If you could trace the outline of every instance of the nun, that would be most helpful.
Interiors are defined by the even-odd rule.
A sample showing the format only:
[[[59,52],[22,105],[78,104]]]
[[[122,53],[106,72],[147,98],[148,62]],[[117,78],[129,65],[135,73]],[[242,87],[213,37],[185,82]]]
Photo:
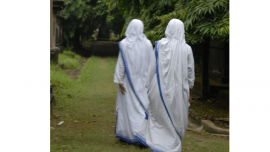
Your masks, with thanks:
[[[115,130],[116,137],[130,143],[138,143],[134,136],[138,130],[142,123],[144,119],[148,117],[148,113],[147,108],[149,102],[147,94],[147,90],[144,86],[147,77],[148,69],[151,59],[151,52],[153,52],[153,47],[151,43],[143,33],[144,27],[143,22],[137,19],[133,19],[129,24],[125,32],[126,38],[119,42],[118,46],[120,51],[118,57],[114,75],[114,83],[119,83],[117,90],[116,110],[116,114],[117,120]]]
[[[181,142],[183,140],[188,124],[188,111],[191,100],[191,89],[193,88],[195,79],[194,74],[194,63],[193,54],[190,46],[186,44],[184,26],[183,22],[177,19],[172,19],[168,24],[165,33],[166,37],[160,40],[155,42],[155,47],[154,52],[152,52],[151,62],[149,68],[146,84],[145,85],[148,89],[149,104],[148,109],[149,114],[147,119],[145,119],[138,132],[136,132],[135,138],[153,151],[174,152],[181,152],[182,147]]]

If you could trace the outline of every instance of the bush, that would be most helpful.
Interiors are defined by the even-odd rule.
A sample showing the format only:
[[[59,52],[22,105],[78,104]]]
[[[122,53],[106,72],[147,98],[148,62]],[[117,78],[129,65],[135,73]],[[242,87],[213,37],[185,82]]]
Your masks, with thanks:
[[[73,70],[79,68],[80,64],[79,65],[79,60],[83,59],[82,58],[81,56],[69,50],[67,51],[68,50],[64,50],[62,54],[59,54],[59,63],[63,63],[64,64],[64,68],[67,69],[71,69]]]
[[[64,54],[59,54],[59,63],[63,63],[64,64],[64,68],[67,69],[71,69],[73,70],[79,68],[80,65],[77,59],[71,57]]]

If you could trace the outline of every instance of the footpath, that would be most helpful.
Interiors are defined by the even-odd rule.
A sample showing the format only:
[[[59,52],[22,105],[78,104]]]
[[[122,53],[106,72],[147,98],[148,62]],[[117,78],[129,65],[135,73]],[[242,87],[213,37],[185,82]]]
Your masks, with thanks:
[[[115,106],[117,91],[117,84],[113,83],[114,72],[117,56],[91,56],[82,64],[78,71],[74,70],[68,73],[64,70],[59,69],[53,73],[51,68],[51,81],[59,81],[59,85],[54,87],[55,91],[56,106],[54,106],[53,115],[51,116],[50,133],[51,138],[50,143],[52,152],[61,151],[86,151],[93,152],[103,151],[118,152],[135,152],[139,151],[144,152],[150,152],[151,150],[145,147],[123,142],[116,138],[114,132],[116,120]],[[216,136],[207,133],[188,130],[182,143],[182,152],[192,151],[193,152],[202,152],[206,151],[225,152],[229,151],[229,142],[228,137]],[[63,121],[61,125],[58,124]],[[61,80],[59,78],[61,74]]]

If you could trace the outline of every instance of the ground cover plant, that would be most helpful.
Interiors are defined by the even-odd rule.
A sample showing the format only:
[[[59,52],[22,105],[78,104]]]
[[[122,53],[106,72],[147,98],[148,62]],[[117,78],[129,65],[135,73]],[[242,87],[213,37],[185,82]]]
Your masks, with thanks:
[[[116,138],[114,133],[116,120],[115,107],[117,88],[117,84],[113,83],[113,79],[116,62],[116,58],[106,57],[107,58],[95,57],[90,57],[84,64],[77,79],[70,78],[67,72],[55,65],[51,65],[51,82],[54,86],[56,102],[51,120],[51,129],[50,143],[52,152],[70,151],[79,152],[128,152],[142,151],[143,152],[150,152],[151,150],[139,144],[130,144],[123,142]],[[188,131],[182,143],[183,147],[183,152],[189,151],[196,152],[212,151],[213,152],[225,152],[229,151],[229,141],[227,137],[217,137],[205,134]],[[65,122],[59,126],[57,124],[62,121]]]

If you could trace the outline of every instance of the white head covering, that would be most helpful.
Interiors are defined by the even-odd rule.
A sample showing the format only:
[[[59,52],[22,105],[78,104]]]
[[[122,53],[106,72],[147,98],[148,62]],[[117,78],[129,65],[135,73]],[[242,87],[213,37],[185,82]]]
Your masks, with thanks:
[[[143,33],[143,22],[137,19],[133,19],[129,24],[125,32],[126,38],[119,42],[119,53],[114,76],[114,82],[117,83],[123,84],[126,89],[126,92],[123,96],[118,85],[116,108],[117,116],[117,122],[115,130],[116,137],[131,142],[137,142],[134,136],[136,131],[138,130],[142,123],[145,118],[148,119],[148,113],[147,109],[149,102],[147,94],[147,90],[144,86],[151,58],[151,53],[153,53],[153,48],[151,43],[146,37]]]
[[[124,39],[119,43],[122,50],[122,52],[121,52],[125,62],[125,67],[128,69],[124,72],[129,72],[130,81],[137,97],[138,97],[140,101],[143,105],[144,107],[144,111],[147,107],[149,102],[147,96],[147,90],[144,86],[151,58],[151,53],[153,50],[152,44],[151,43],[143,33],[143,29],[144,27],[143,22],[137,19],[133,19],[129,24],[125,32],[126,38]],[[143,100],[146,99],[148,100]]]
[[[187,128],[188,118],[188,107],[190,106],[189,101],[189,83],[188,79],[189,75],[189,66],[190,61],[189,57],[192,52],[190,46],[186,44],[185,39],[185,35],[184,26],[183,22],[177,19],[172,19],[169,23],[167,27],[165,32],[166,38],[161,39],[157,44],[158,52],[158,68],[159,72],[160,86],[164,101],[175,128],[178,132],[182,138],[183,138]],[[193,61],[193,55],[192,58]]]
[[[146,41],[148,40],[145,35],[144,33],[143,35],[144,26],[142,21],[137,19],[133,19],[129,24],[125,32],[125,34],[126,38],[125,38],[127,41],[128,47],[132,47],[132,46],[135,42],[136,41],[141,41],[139,42]]]
[[[172,19],[167,26],[165,33],[165,34],[167,38],[171,38],[181,41],[185,41],[185,36],[184,32],[185,34],[184,26],[183,22],[177,19]]]

